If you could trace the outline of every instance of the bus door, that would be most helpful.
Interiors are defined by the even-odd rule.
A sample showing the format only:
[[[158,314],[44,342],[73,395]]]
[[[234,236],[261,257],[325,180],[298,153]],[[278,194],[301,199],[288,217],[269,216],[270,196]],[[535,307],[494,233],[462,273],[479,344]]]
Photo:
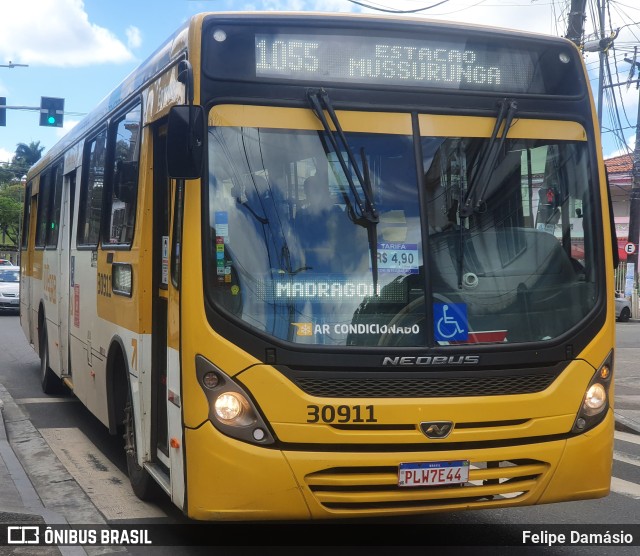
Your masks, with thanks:
[[[70,255],[74,209],[76,180],[76,168],[63,176],[62,205],[60,219],[60,228],[61,236],[59,240],[60,247],[59,298],[60,348],[62,377],[71,375],[71,366],[69,346],[69,336],[72,314],[70,303],[73,303],[74,273],[74,260]]]
[[[166,146],[166,125],[154,127],[153,150],[154,169],[153,186],[153,228],[152,317],[152,390],[151,394],[152,406],[152,432],[151,445],[155,460],[160,462],[170,469],[167,424],[167,367],[169,287],[169,251],[170,185],[166,170],[165,150]]]
[[[153,247],[152,356],[152,390],[151,394],[152,436],[150,445],[154,451],[154,460],[164,464],[170,477],[171,499],[181,508],[184,501],[184,482],[178,479],[183,477],[181,385],[180,376],[180,323],[179,260],[181,248],[183,181],[168,180],[166,158],[166,121],[153,128],[153,200],[154,219],[153,231],[154,243]]]

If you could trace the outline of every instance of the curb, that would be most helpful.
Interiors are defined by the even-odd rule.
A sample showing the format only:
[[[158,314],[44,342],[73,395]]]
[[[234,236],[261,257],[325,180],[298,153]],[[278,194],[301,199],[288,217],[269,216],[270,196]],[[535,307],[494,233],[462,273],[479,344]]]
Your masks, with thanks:
[[[619,414],[615,414],[615,430],[622,432],[625,432],[633,434],[640,435],[640,423],[623,415]]]

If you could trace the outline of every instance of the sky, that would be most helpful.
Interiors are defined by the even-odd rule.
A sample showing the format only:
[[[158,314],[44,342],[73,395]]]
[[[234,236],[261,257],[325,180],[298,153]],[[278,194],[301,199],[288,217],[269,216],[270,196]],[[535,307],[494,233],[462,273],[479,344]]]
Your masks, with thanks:
[[[247,2],[240,0],[0,0],[0,96],[7,97],[7,106],[23,107],[7,110],[7,127],[0,127],[0,164],[12,160],[17,144],[37,142],[47,150],[75,125],[191,15],[205,11],[267,11],[383,13],[346,0],[271,0]],[[566,34],[570,0],[362,0],[361,3],[388,10],[416,10],[434,6],[409,16],[483,24],[562,36]],[[603,148],[605,157],[623,154],[634,147],[639,91],[632,85],[608,88],[603,103]],[[614,29],[622,28],[614,42],[615,50],[610,52],[617,62],[618,75],[613,74],[612,83],[626,82],[631,65],[623,60],[625,56],[633,56],[633,45],[640,45],[640,9],[636,0],[610,0],[607,17]],[[39,127],[39,112],[26,109],[39,107],[41,96],[65,98],[64,128]],[[590,53],[585,57],[596,99],[598,82],[598,54]],[[621,117],[622,137],[609,131],[613,127],[609,118],[613,105],[612,91]],[[588,11],[585,26],[586,32],[593,32],[596,18]],[[7,67],[10,63],[28,66]]]

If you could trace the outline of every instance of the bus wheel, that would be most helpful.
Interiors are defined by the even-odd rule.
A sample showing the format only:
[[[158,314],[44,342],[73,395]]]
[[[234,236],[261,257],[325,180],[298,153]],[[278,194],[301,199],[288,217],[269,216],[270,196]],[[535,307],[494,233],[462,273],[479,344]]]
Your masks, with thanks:
[[[60,393],[62,384],[59,378],[49,366],[49,361],[47,335],[46,327],[43,326],[42,332],[40,335],[39,344],[40,366],[40,375],[41,385],[43,392],[49,395]]]
[[[138,464],[135,434],[135,429],[134,412],[130,389],[128,389],[127,401],[124,412],[124,446],[126,457],[128,475],[132,489],[138,498],[144,501],[151,501],[156,500],[160,491],[160,487],[146,470]]]

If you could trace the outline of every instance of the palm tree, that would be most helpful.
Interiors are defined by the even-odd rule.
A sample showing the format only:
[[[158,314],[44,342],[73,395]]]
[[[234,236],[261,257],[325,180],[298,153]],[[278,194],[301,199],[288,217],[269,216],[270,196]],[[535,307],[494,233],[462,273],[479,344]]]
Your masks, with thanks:
[[[40,146],[40,141],[32,142],[30,144],[22,143],[18,143],[16,147],[15,154],[12,161],[13,163],[24,167],[25,171],[41,158],[42,153],[45,148],[44,146]]]
[[[20,182],[21,178],[26,175],[29,168],[39,160],[45,147],[40,145],[40,141],[32,142],[30,144],[22,143],[18,143],[13,157],[11,163],[1,168],[0,169],[0,187],[13,183]]]

